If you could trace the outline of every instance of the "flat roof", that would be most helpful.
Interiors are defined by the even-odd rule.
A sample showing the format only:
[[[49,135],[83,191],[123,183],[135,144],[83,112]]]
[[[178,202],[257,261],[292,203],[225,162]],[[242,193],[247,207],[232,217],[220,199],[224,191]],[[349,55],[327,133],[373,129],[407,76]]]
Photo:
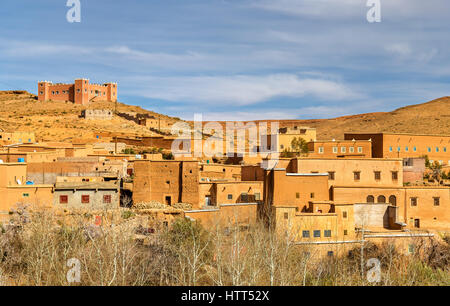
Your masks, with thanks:
[[[366,135],[364,134],[381,135],[396,135],[415,136],[424,136],[443,137],[450,137],[450,135],[432,134],[424,134],[416,133],[418,134],[412,133],[405,133],[387,132],[344,132],[344,135],[353,134]]]

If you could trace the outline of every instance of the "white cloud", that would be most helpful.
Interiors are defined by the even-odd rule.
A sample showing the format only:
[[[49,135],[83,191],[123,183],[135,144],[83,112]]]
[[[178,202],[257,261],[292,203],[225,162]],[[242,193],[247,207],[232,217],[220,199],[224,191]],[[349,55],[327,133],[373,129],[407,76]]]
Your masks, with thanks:
[[[226,103],[239,106],[255,104],[269,100],[278,97],[284,97],[299,98],[309,96],[323,100],[331,100],[354,99],[360,97],[358,93],[347,86],[339,82],[330,80],[314,78],[301,78],[292,74],[271,74],[273,75],[257,76],[242,75],[232,76],[215,76],[152,78],[136,78],[136,81],[141,81],[139,88],[133,89],[134,93],[150,98],[172,101],[197,102],[208,105],[219,103]]]

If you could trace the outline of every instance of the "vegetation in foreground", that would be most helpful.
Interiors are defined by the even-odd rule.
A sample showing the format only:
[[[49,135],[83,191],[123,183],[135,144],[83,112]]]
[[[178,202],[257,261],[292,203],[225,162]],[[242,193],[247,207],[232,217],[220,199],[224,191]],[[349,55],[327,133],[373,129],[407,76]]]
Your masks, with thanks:
[[[369,283],[365,273],[361,273],[360,249],[356,248],[345,257],[317,259],[315,249],[296,246],[288,239],[280,238],[268,229],[258,226],[247,228],[207,231],[199,224],[180,218],[160,234],[148,233],[149,243],[143,243],[135,234],[146,232],[137,227],[132,218],[122,219],[123,213],[118,216],[122,224],[105,214],[108,226],[96,226],[92,224],[92,219],[82,214],[62,217],[50,211],[38,211],[16,214],[10,224],[1,226],[0,243],[0,282],[4,285],[148,285],[152,286],[167,285],[272,285],[276,286],[349,285],[450,285],[450,251],[449,238],[444,245],[431,242],[430,248],[414,255],[402,255],[390,244],[380,246],[366,245],[364,258],[378,258],[381,263],[381,282]],[[80,262],[80,282],[69,282],[67,276],[74,268],[68,263],[74,257]]]

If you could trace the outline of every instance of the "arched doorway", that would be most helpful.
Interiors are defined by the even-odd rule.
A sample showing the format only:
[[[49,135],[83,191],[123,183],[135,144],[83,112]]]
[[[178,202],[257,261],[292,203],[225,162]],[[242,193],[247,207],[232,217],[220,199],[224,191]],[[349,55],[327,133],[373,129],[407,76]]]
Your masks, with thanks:
[[[395,206],[396,206],[397,202],[396,204],[396,196],[392,195],[389,197],[389,203]]]
[[[378,203],[386,203],[386,199],[384,195],[380,195],[379,197],[378,195],[377,202]]]

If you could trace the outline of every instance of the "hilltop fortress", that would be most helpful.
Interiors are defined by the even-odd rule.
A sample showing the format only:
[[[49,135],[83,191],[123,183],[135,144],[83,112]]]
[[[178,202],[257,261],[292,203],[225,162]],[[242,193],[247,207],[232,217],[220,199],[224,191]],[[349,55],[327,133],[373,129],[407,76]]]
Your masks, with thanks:
[[[92,101],[100,101],[117,102],[117,83],[93,84],[89,83],[89,79],[76,79],[73,84],[58,83],[54,84],[48,81],[44,81],[38,82],[38,101],[45,101],[49,100],[56,101],[69,101],[77,104],[86,105]]]

